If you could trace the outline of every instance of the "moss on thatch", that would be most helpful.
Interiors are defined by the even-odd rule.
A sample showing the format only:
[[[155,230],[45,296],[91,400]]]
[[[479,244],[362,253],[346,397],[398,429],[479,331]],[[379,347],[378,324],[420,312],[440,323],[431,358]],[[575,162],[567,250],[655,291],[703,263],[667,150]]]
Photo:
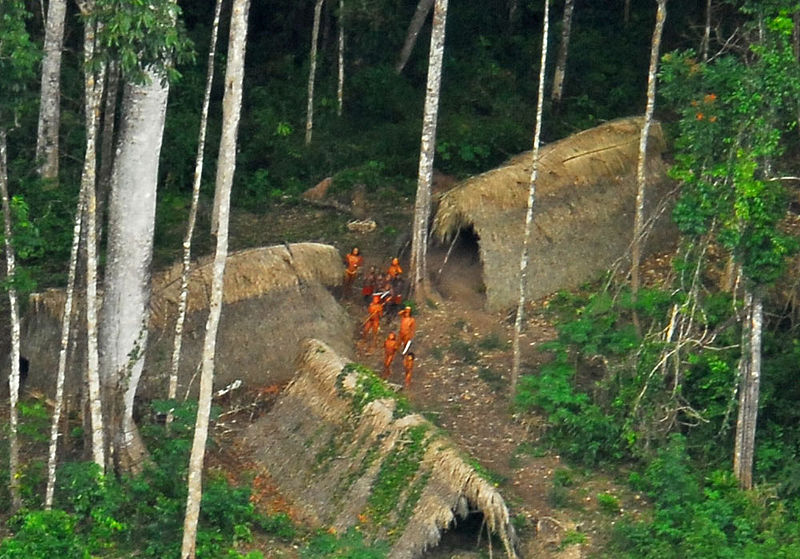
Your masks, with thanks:
[[[635,175],[642,118],[634,117],[610,122],[543,147],[541,151],[534,212],[533,246],[529,268],[528,297],[538,297],[558,289],[576,286],[608,267],[624,253],[630,243],[636,190]],[[435,237],[443,242],[470,226],[479,238],[488,306],[495,309],[510,306],[518,299],[519,265],[532,162],[532,152],[524,152],[500,167],[468,179],[441,197],[432,230]],[[651,212],[664,195],[668,183],[661,154],[666,148],[661,126],[656,121],[651,128],[648,144],[648,207]]]
[[[286,497],[290,497],[308,522],[319,525],[330,525],[339,532],[355,525],[363,532],[390,543],[392,559],[413,559],[438,544],[443,531],[472,510],[482,512],[490,529],[504,542],[507,557],[515,557],[516,538],[504,500],[496,488],[471,467],[441,432],[420,415],[409,412],[405,404],[388,395],[385,387],[373,372],[348,362],[323,343],[308,339],[298,361],[297,374],[270,412],[248,428],[246,435],[256,460],[264,464]]]

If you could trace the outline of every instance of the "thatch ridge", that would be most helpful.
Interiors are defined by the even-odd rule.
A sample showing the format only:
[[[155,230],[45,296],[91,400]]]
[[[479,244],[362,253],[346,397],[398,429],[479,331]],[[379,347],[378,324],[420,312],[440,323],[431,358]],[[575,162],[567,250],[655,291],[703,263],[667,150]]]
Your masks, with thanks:
[[[224,283],[224,304],[230,304],[262,295],[271,291],[295,287],[312,282],[331,287],[341,283],[341,258],[337,249],[329,245],[308,242],[252,248],[231,253],[227,258]],[[150,321],[151,327],[162,329],[166,327],[168,317],[173,315],[179,300],[182,263],[178,262],[165,270],[154,274],[151,282]],[[187,312],[190,313],[208,308],[212,275],[213,254],[196,260],[192,265],[189,278],[189,295],[187,301]],[[45,311],[60,319],[63,312],[65,297],[63,289],[49,289],[41,293],[32,294],[30,299],[37,312]]]
[[[580,132],[564,139],[542,147],[540,154],[540,166],[536,188],[538,204],[557,195],[563,190],[576,187],[589,187],[603,180],[612,179],[635,169],[638,158],[639,138],[643,117],[631,117],[611,121],[600,126]],[[527,151],[512,158],[503,165],[466,180],[441,196],[433,227],[433,234],[444,241],[463,228],[474,224],[471,215],[490,209],[494,210],[524,207],[527,203],[532,161],[532,151]],[[660,122],[654,122],[649,131],[648,151],[659,155],[667,148]]]
[[[507,507],[498,490],[471,467],[442,432],[419,414],[404,413],[403,405],[391,397],[374,399],[361,408],[355,408],[351,397],[357,397],[365,373],[338,355],[327,345],[316,340],[307,340],[298,360],[297,374],[270,412],[250,427],[246,433],[255,458],[264,464],[284,494],[294,501],[308,521],[342,530],[357,524],[362,531],[391,543],[391,559],[415,559],[439,542],[442,531],[448,529],[458,517],[465,517],[471,509],[483,511],[488,527],[504,542],[507,557],[516,558],[516,537]],[[381,481],[382,470],[391,456],[418,456],[417,469],[390,500],[391,510],[382,509],[376,501],[374,489]]]

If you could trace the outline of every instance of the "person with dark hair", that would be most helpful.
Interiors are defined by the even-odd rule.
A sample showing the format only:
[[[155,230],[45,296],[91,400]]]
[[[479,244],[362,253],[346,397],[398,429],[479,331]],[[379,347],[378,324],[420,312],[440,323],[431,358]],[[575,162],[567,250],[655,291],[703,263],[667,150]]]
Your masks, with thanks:
[[[411,316],[411,306],[407,306],[399,313],[401,317],[399,333],[399,339],[402,351],[404,355],[408,350],[415,335],[416,326],[416,322],[415,318]]]
[[[372,301],[368,308],[368,315],[363,324],[362,337],[368,348],[369,349],[377,347],[380,320],[383,314],[383,305],[378,295],[373,295]]]
[[[361,255],[358,247],[354,247],[351,252],[346,255],[344,261],[346,268],[345,267],[343,286],[343,293],[346,297],[350,295],[351,289],[360,268],[363,266],[364,262],[363,256]]]
[[[403,360],[403,364],[405,373],[404,382],[404,388],[407,389],[410,387],[414,364],[415,360],[415,356],[414,352],[409,352],[405,354]]]

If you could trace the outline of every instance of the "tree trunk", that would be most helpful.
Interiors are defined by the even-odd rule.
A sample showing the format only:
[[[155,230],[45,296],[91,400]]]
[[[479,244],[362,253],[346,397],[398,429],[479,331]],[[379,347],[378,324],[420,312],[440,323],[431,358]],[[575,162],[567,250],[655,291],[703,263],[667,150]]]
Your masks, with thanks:
[[[745,302],[748,312],[742,335],[742,353],[740,359],[741,384],[739,398],[739,409],[736,427],[734,457],[734,474],[739,481],[740,489],[751,489],[753,485],[752,473],[754,457],[754,450],[759,398],[761,366],[761,348],[763,313],[762,297],[760,291],[751,292],[747,290],[745,294]]]
[[[18,428],[18,400],[20,376],[20,329],[17,293],[13,283],[15,274],[15,255],[12,240],[11,213],[8,189],[7,154],[7,142],[5,129],[0,129],[0,196],[2,200],[2,207],[4,227],[4,244],[6,256],[6,278],[8,282],[8,291],[11,333],[11,367],[9,377],[9,470],[10,478],[9,485],[12,503],[12,511],[16,512],[21,506],[19,453]]]
[[[81,238],[82,219],[85,208],[85,191],[81,189],[74,222],[64,309],[62,317],[62,323],[61,340],[56,382],[55,402],[52,420],[48,456],[48,469],[45,502],[45,509],[50,510],[52,506],[56,477],[58,438],[60,423],[64,402],[64,388],[71,323],[72,307],[76,276],[79,246]],[[102,439],[98,447],[103,448]],[[98,429],[99,433],[102,434],[102,429]],[[103,414],[97,414],[101,418]]]
[[[228,248],[228,231],[231,188],[235,171],[237,136],[241,107],[249,0],[234,0],[231,18],[223,104],[223,126],[219,149],[216,188],[220,203],[218,207],[218,231],[212,278],[211,296],[202,356],[202,367],[196,424],[189,466],[188,489],[181,554],[182,559],[195,557],[196,538],[202,492],[202,474],[212,395],[216,339],[223,298],[223,281]]]
[[[521,357],[520,342],[526,297],[527,281],[527,272],[530,249],[530,242],[533,220],[533,212],[535,200],[535,188],[538,175],[539,157],[543,109],[544,90],[549,29],[549,0],[545,0],[545,5],[537,102],[537,112],[533,145],[532,168],[529,186],[529,192],[523,241],[523,247],[520,260],[519,300],[515,320],[514,335],[512,347],[511,398],[516,394],[516,388],[519,375]]]
[[[338,21],[339,25],[338,42],[338,75],[337,98],[337,116],[341,117],[343,110],[344,71],[344,0],[340,0],[339,7]]]
[[[706,5],[706,14],[703,39],[701,45],[701,60],[707,63],[710,44],[711,18],[712,0],[707,0]]]
[[[40,105],[38,124],[36,154],[40,177],[50,180],[54,186],[58,178],[59,168],[60,87],[61,60],[63,47],[65,18],[66,12],[66,0],[50,0],[46,22],[44,45],[44,54],[42,62]]]
[[[415,11],[410,22],[406,37],[395,68],[397,74],[402,73],[409,59],[417,40],[419,34],[430,11],[434,4],[434,0],[419,0]]]
[[[188,295],[189,274],[191,265],[191,242],[195,225],[199,202],[199,196],[203,170],[204,156],[210,99],[213,82],[215,57],[222,0],[216,0],[214,16],[212,26],[207,67],[207,76],[201,112],[201,117],[193,183],[192,200],[186,231],[183,241],[183,259],[181,281],[181,287],[176,322],[168,392],[168,398],[173,401],[177,395],[177,387],[182,341],[182,334],[186,314]],[[167,418],[167,425],[173,420],[171,412]]]
[[[551,99],[555,105],[559,105],[562,99],[568,49],[571,32],[571,28],[574,5],[574,0],[565,0],[561,34],[561,41],[557,58],[551,95]]]
[[[137,472],[146,453],[133,419],[133,404],[144,361],[148,331],[150,287],[150,267],[152,256],[159,158],[163,134],[168,93],[168,86],[154,70],[148,69],[146,73],[150,82],[146,84],[125,83],[119,135],[113,170],[108,222],[108,253],[104,286],[104,300],[101,323],[100,351],[106,423],[116,465],[124,471]]]
[[[425,296],[429,291],[427,272],[427,246],[431,200],[432,173],[435,154],[436,132],[445,36],[445,30],[448,4],[447,0],[436,0],[434,10],[429,59],[426,94],[423,119],[416,199],[413,223],[411,261],[411,292],[413,297]]]
[[[95,50],[95,27],[87,25],[84,31],[84,67],[86,148],[81,180],[81,191],[85,197],[86,225],[86,261],[87,367],[88,398],[91,420],[92,457],[103,472],[105,468],[105,444],[103,410],[100,382],[97,324],[97,252],[96,227],[96,142],[103,85],[103,67],[96,70],[92,67]],[[80,3],[81,11],[85,17],[94,9],[94,1]]]
[[[119,92],[120,70],[118,62],[113,61],[108,65],[103,114],[103,119],[100,149],[101,159],[98,180],[98,201],[97,206],[101,224],[104,215],[110,189],[111,175],[114,157],[114,144],[116,125],[116,111]]]
[[[313,122],[313,103],[314,95],[315,75],[317,59],[317,46],[322,5],[325,0],[316,0],[314,11],[314,18],[312,32],[312,38],[310,52],[310,63],[308,83],[307,118],[306,122],[305,141],[306,145],[310,144],[312,136]]]
[[[631,250],[631,289],[634,303],[637,297],[640,281],[639,272],[643,242],[644,212],[644,204],[646,185],[647,149],[649,130],[652,123],[655,101],[657,70],[661,40],[666,14],[666,0],[658,0],[658,6],[654,31],[651,44],[650,61],[648,76],[646,111],[640,137],[637,170],[637,191],[632,243]],[[638,313],[634,310],[634,322],[639,330]]]

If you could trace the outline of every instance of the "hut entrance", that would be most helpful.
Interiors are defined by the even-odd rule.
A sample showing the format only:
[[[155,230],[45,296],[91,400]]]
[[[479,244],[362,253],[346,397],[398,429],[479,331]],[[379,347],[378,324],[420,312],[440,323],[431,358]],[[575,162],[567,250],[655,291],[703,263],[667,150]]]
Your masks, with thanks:
[[[440,542],[436,547],[431,549],[424,555],[424,559],[450,559],[454,557],[482,557],[488,552],[489,546],[486,527],[484,523],[484,514],[478,510],[471,510],[467,517],[453,522],[447,530],[443,532]],[[505,557],[502,541],[495,537],[492,541],[492,547],[499,557]]]
[[[460,229],[454,240],[449,243],[432,247],[430,254],[430,269],[434,275],[434,282],[437,289],[444,297],[459,302],[460,306],[469,308],[482,309],[485,304],[485,288],[479,250],[479,237],[472,226]]]

